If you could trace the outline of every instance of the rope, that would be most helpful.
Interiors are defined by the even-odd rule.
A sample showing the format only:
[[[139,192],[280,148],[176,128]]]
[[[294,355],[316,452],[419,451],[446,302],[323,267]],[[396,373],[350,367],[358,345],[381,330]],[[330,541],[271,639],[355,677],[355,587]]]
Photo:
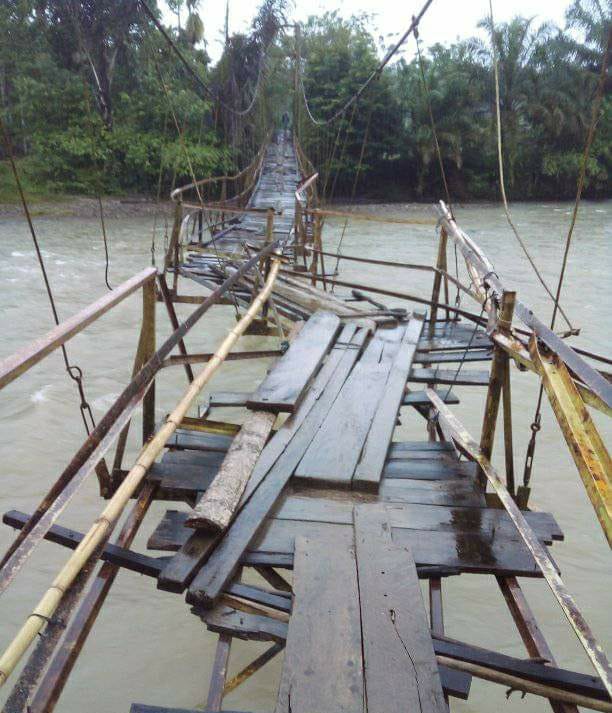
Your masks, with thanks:
[[[420,21],[431,5],[434,0],[427,0],[417,15],[413,16],[411,24],[398,41],[387,53],[377,67],[368,77],[359,88],[332,116],[327,119],[322,120],[316,119],[311,111],[305,91],[302,79],[301,67],[299,67],[301,88],[308,116],[314,124],[321,126],[331,123],[341,116],[351,105],[355,103],[366,90],[373,81],[379,77],[385,67],[405,42],[413,31],[417,28]]]
[[[0,113],[0,126],[6,151],[11,167],[30,232],[41,271],[55,324],[59,326],[59,317],[44,261],[25,195],[17,169],[11,139]],[[83,373],[80,367],[69,363],[66,345],[60,345],[66,370],[69,376],[75,383],[79,392],[80,402],[79,409],[88,437],[91,429],[95,428],[95,422],[91,408],[86,399],[83,382]]]
[[[567,316],[549,288],[530,254],[513,221],[510,211],[505,190],[502,143],[500,97],[498,60],[495,36],[495,29],[492,0],[489,1],[492,53],[494,72],[496,112],[496,125],[499,177],[500,189],[505,215],[513,233],[522,249],[543,288],[553,301],[555,305],[555,309],[558,308],[571,331],[575,331]]]
[[[612,42],[612,27],[609,27],[606,47],[603,58],[595,96],[591,111],[591,120],[583,153],[577,184],[577,189],[574,207],[566,239],[561,268],[555,296],[555,302],[551,319],[550,328],[554,329],[558,307],[560,312],[559,300],[564,281],[573,234],[581,202],[590,151],[595,135],[604,93],[610,53]],[[527,488],[530,482],[537,435],[540,428],[544,386],[541,382],[533,421],[531,425],[532,434],[528,445],[523,476],[523,486]]]

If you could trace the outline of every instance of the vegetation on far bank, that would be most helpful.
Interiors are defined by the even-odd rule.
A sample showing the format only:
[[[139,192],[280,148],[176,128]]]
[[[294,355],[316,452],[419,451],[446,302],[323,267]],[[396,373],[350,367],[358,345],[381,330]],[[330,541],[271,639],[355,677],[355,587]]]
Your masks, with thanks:
[[[452,195],[461,201],[495,199],[498,195],[491,44],[472,37],[449,45],[421,43],[426,92],[418,60],[400,60],[386,69],[351,111],[326,128],[311,123],[302,100],[294,102],[293,75],[294,37],[280,31],[288,16],[287,0],[263,0],[248,33],[227,35],[221,60],[212,66],[205,48],[206,30],[198,14],[198,0],[171,0],[168,4],[177,13],[175,26],[165,28],[212,93],[202,91],[134,0],[79,0],[4,0],[0,12],[0,110],[11,135],[25,189],[32,200],[52,200],[70,193],[116,195],[130,194],[166,195],[173,185],[206,175],[232,173],[247,164],[263,136],[288,111],[301,135],[305,149],[339,197],[352,194],[358,173],[357,195],[377,199],[416,200],[443,196],[429,116],[430,100]],[[610,24],[609,5],[601,0],[574,0],[567,12],[564,29],[519,16],[496,27],[494,35],[500,66],[500,87],[507,188],[511,199],[563,199],[572,198]],[[346,19],[330,13],[310,19],[301,29],[299,52],[302,61],[304,91],[315,119],[333,114],[375,68],[385,48],[377,45],[367,17]],[[612,102],[609,80],[588,167],[586,197],[608,197],[612,152]],[[0,162],[0,203],[18,198],[7,161]],[[227,107],[245,108],[256,91],[259,97],[246,117],[235,115]]]

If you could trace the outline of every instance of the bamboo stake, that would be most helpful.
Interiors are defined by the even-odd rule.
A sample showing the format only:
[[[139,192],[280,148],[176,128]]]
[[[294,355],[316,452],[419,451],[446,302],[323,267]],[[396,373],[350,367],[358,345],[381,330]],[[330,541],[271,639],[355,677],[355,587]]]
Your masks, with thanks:
[[[439,664],[468,673],[480,678],[504,685],[517,690],[523,691],[554,700],[575,704],[579,706],[608,713],[612,713],[612,703],[542,684],[509,674],[503,673],[487,667],[462,661],[438,654],[436,658]]]
[[[224,360],[230,350],[252,321],[270,294],[280,267],[279,259],[274,259],[266,284],[239,322],[235,325],[213,356],[187,389],[179,402],[160,429],[142,449],[135,463],[100,516],[94,523],[48,589],[0,659],[0,688],[4,684],[45,623],[52,617],[63,597],[85,563],[95,550],[109,535],[127,503],[164,447],[169,437],[176,431],[194,401]]]

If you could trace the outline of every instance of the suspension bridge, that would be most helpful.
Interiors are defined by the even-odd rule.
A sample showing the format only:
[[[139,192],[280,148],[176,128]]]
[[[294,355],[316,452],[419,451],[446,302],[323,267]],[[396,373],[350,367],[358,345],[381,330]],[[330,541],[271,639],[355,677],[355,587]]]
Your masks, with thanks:
[[[0,658],[0,683],[14,682],[4,711],[52,711],[120,569],[150,577],[152,597],[156,588],[184,597],[196,629],[205,626],[217,642],[205,711],[226,711],[222,700],[278,655],[284,657],[279,677],[270,693],[270,709],[278,713],[380,713],[393,711],[446,713],[456,699],[468,700],[473,678],[539,696],[556,713],[611,709],[611,664],[563,581],[549,549],[565,538],[553,514],[530,507],[530,461],[521,483],[515,473],[510,366],[515,362],[549,401],[606,538],[612,543],[610,458],[590,411],[611,414],[612,386],[601,366],[611,360],[570,346],[564,337],[542,322],[497,273],[492,261],[456,220],[447,201],[436,204],[438,252],[432,264],[371,259],[325,248],[325,223],[330,220],[390,222],[413,226],[414,220],[335,210],[322,200],[319,176],[295,132],[285,128],[268,132],[248,165],[234,176],[196,178],[173,191],[174,221],[162,268],[149,267],[0,364],[1,389],[132,294],[143,292],[143,314],[132,379],[33,512],[8,511],[2,521],[19,532],[0,565],[0,592],[9,586],[43,538],[74,551]],[[444,614],[458,606],[445,586],[450,577],[491,576],[526,648],[526,659],[449,637]],[[558,666],[519,581],[526,576],[548,587],[594,669],[586,674]],[[348,263],[431,275],[431,293],[414,294],[343,279],[340,267]],[[105,505],[87,533],[69,529],[56,522],[85,479],[95,471]],[[248,390],[208,392],[209,379],[229,360],[270,359],[267,375]],[[235,312],[227,336],[213,353],[189,353],[183,340],[190,331],[203,328],[205,314],[219,305],[232,305]],[[156,419],[155,379],[166,369],[184,368],[187,386],[161,422]],[[482,432],[473,436],[458,417],[459,390],[482,397]],[[144,553],[131,546],[154,501],[174,502],[153,528]],[[143,414],[142,448],[135,460],[125,464],[129,424],[139,408]],[[268,641],[244,669],[228,676],[231,648]],[[143,700],[131,704],[131,713],[196,713]],[[161,345],[156,344],[156,304],[164,306],[173,331]],[[248,351],[233,349],[248,334],[261,335],[267,349]],[[498,416],[503,437],[503,469],[492,464]],[[465,277],[449,272],[447,253],[452,246],[464,264]],[[175,306],[192,304],[191,316],[179,323]],[[181,290],[187,280],[201,288],[196,296]],[[120,517],[127,512],[116,540],[109,542]],[[375,72],[356,93],[355,102],[377,76]],[[406,441],[407,423],[422,436]],[[228,420],[226,409],[240,410],[240,419]],[[527,457],[533,460],[538,421]],[[295,101],[305,97],[296,77]],[[452,289],[464,298],[451,305]]]

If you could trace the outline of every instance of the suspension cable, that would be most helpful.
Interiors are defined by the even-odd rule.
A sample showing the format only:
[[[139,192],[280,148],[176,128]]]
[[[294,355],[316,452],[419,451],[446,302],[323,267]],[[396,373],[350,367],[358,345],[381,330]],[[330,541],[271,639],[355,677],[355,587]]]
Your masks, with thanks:
[[[514,235],[522,249],[539,281],[555,305],[555,309],[558,308],[572,333],[576,332],[564,311],[549,288],[534,261],[526,245],[520,235],[512,218],[507,199],[505,188],[502,143],[500,99],[499,71],[493,10],[493,0],[489,0],[490,20],[492,54],[494,73],[497,143],[499,182],[504,211],[508,223]]]
[[[451,217],[453,217],[453,211],[450,197],[450,193],[445,170],[433,112],[430,88],[426,78],[423,60],[420,47],[420,40],[418,27],[415,27],[414,32],[422,86],[426,100],[433,139],[441,176]]]
[[[302,76],[301,67],[298,67],[302,92],[306,109],[310,120],[315,124],[320,126],[332,123],[341,116],[353,104],[359,99],[373,81],[379,77],[385,67],[405,42],[413,31],[417,28],[419,23],[431,5],[434,0],[426,0],[426,1],[417,15],[413,17],[410,25],[394,46],[390,49],[374,71],[368,77],[354,94],[331,116],[326,119],[316,119],[311,111],[303,83]]]
[[[2,132],[5,148],[18,191],[37,257],[51,308],[53,319],[56,325],[60,324],[58,312],[42,254],[25,195],[17,169],[15,161],[12,143],[0,112],[0,128]],[[91,407],[86,398],[83,382],[83,373],[81,368],[77,365],[70,363],[65,344],[60,345],[66,370],[69,376],[76,384],[80,399],[79,409],[88,437],[91,429],[95,428],[95,422]]]
[[[145,0],[138,0],[145,13],[153,23],[164,38],[188,73],[211,99],[217,102],[228,111],[238,116],[244,116],[250,113],[255,104],[255,100],[258,94],[260,83],[259,78],[263,71],[264,63],[260,61],[260,68],[253,98],[247,108],[242,110],[236,109],[223,101],[218,94],[210,87],[206,84],[188,61],[157,18]]]

